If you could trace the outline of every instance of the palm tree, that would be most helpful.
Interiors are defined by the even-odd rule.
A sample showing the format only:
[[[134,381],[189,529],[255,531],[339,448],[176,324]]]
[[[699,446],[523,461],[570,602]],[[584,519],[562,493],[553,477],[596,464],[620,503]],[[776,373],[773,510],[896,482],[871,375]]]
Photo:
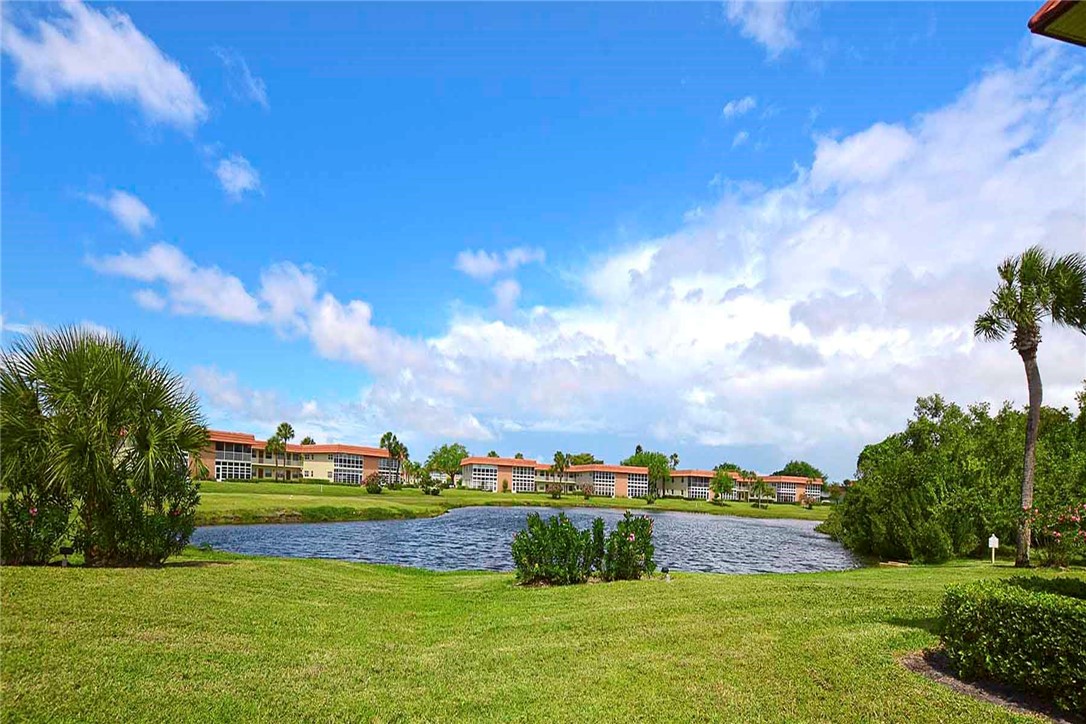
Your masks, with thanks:
[[[314,438],[310,436],[305,436],[300,442],[301,445],[316,445]]]
[[[67,327],[55,332],[37,333],[16,342],[0,363],[0,406],[3,410],[3,434],[0,438],[0,461],[7,490],[13,463],[24,466],[18,475],[43,486],[43,492],[65,496],[78,502],[78,538],[88,565],[117,562],[159,563],[187,543],[189,534],[170,532],[170,540],[159,548],[148,541],[127,538],[151,516],[181,521],[195,509],[199,489],[191,480],[185,460],[197,457],[208,441],[197,398],[186,386],[184,379],[150,357],[138,344],[115,335]],[[18,425],[9,415],[18,411]]]
[[[1030,526],[1025,511],[1032,507],[1035,454],[1042,397],[1042,383],[1037,362],[1037,353],[1041,338],[1041,324],[1048,319],[1053,325],[1070,327],[1086,334],[1086,256],[1076,253],[1055,257],[1038,246],[1032,246],[1019,256],[1005,259],[998,267],[999,284],[992,295],[988,309],[975,320],[974,335],[988,341],[1000,340],[1011,334],[1011,346],[1019,353],[1025,368],[1029,399],[1021,496],[1022,516],[1019,531],[1015,565],[1022,568],[1030,565]]]
[[[273,435],[265,442],[265,454],[271,454],[273,457],[274,473],[273,477],[278,478],[278,455],[285,452],[285,444],[277,435]]]
[[[669,458],[670,465],[673,470],[677,468],[679,464],[680,460],[678,453],[672,453]]]
[[[748,482],[748,500],[754,498],[756,507],[762,507],[762,500],[772,496],[776,493],[774,487],[759,476],[756,472],[748,470],[741,470],[739,473],[741,479]]]
[[[397,436],[390,431],[388,431],[382,435],[380,442],[380,447],[388,451],[390,459],[396,462],[397,472],[397,478],[399,478],[399,472],[409,457],[409,453],[407,447],[398,440]]]
[[[283,444],[278,453],[284,456],[284,465],[286,461],[286,444],[295,437],[295,432],[292,426],[287,422],[281,422],[277,428],[275,435]],[[287,471],[286,476],[289,480],[289,471]]]

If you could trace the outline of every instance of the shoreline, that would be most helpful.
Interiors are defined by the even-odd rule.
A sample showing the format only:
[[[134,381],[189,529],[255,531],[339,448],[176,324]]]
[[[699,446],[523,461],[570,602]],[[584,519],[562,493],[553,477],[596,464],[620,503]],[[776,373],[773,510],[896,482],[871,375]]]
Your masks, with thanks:
[[[831,506],[808,509],[790,504],[769,503],[767,508],[756,508],[745,502],[731,502],[719,505],[679,498],[660,498],[651,506],[641,499],[584,498],[571,496],[554,499],[542,493],[494,493],[462,489],[445,489],[440,496],[427,496],[417,489],[388,490],[380,494],[368,494],[363,489],[350,486],[286,483],[202,482],[201,501],[196,516],[196,526],[203,527],[223,525],[286,524],[433,518],[455,508],[476,506],[573,508],[679,512],[759,519],[825,521]]]

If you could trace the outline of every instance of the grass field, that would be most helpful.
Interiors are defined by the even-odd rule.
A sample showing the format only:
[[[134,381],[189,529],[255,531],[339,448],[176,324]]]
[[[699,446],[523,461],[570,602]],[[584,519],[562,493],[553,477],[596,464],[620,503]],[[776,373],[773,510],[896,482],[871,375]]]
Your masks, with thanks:
[[[707,502],[678,499],[659,499],[650,507],[644,500],[632,499],[592,498],[586,502],[581,495],[565,495],[557,501],[544,494],[507,494],[468,490],[444,490],[440,496],[426,496],[416,489],[388,490],[376,495],[367,494],[361,487],[294,483],[230,483],[208,482],[201,484],[201,502],[197,514],[197,524],[281,522],[307,522],[386,519],[435,516],[455,507],[482,505],[528,505],[562,507],[607,507],[627,509],[650,508],[660,510],[696,512],[763,518],[791,518],[823,521],[829,513],[829,505],[808,510],[798,505],[770,505],[766,508],[756,508],[747,503],[737,502],[714,505]]]
[[[250,558],[191,550],[162,569],[1,568],[3,608],[0,624],[3,713],[6,720],[185,721],[236,720],[475,720],[628,721],[641,720],[986,722],[1021,721],[998,708],[952,692],[899,666],[897,656],[936,643],[932,630],[943,586],[984,576],[1013,574],[1014,568],[970,562],[935,567],[871,568],[839,573],[782,575],[677,574],[670,584],[660,579],[560,588],[521,588],[505,573],[443,573],[326,561]]]

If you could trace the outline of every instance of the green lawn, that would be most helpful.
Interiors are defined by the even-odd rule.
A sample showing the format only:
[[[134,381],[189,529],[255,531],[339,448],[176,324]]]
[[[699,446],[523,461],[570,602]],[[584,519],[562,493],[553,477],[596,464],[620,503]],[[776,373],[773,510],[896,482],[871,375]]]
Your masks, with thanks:
[[[197,524],[355,520],[436,516],[454,507],[482,505],[528,505],[562,507],[608,507],[626,509],[647,509],[695,512],[763,518],[791,518],[823,521],[829,513],[829,505],[808,510],[798,505],[770,505],[766,508],[756,508],[747,503],[736,502],[714,505],[707,502],[676,499],[661,499],[651,506],[639,499],[592,498],[586,502],[580,495],[565,495],[557,501],[544,494],[506,494],[467,490],[444,490],[440,496],[426,496],[416,489],[389,490],[377,495],[369,495],[361,487],[294,483],[226,483],[210,482],[201,484],[201,501],[197,516]]]
[[[0,568],[3,714],[5,719],[126,721],[454,719],[582,721],[668,720],[914,722],[1019,721],[993,705],[978,703],[904,669],[895,657],[936,643],[932,630],[941,590],[948,583],[1014,573],[1014,568],[970,562],[934,567],[872,568],[840,573],[784,575],[677,574],[669,585],[661,579],[561,588],[521,588],[505,573],[443,573],[327,561],[254,558],[190,551],[162,569]]]

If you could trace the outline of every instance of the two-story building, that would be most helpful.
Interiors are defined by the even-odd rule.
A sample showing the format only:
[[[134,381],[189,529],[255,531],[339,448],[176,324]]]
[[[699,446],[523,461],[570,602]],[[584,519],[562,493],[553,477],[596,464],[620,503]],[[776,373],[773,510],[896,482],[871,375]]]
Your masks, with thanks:
[[[400,479],[399,463],[383,448],[338,444],[303,445],[287,443],[285,452],[275,455],[267,453],[265,441],[257,440],[253,434],[213,430],[209,430],[209,446],[200,452],[199,460],[210,476],[217,480],[277,479],[290,481],[321,480],[338,483],[360,484],[372,473],[379,473],[386,485]],[[194,469],[194,474],[202,472]]]

